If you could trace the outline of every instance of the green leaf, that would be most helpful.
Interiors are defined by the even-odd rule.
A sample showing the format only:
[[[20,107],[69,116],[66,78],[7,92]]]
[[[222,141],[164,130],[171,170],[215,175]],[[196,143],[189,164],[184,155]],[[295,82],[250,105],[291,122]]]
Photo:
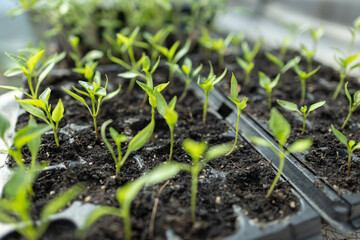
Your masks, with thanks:
[[[43,111],[31,104],[26,103],[20,101],[25,101],[20,99],[16,97],[16,101],[18,101],[22,108],[26,111],[32,115],[41,119],[47,123],[49,123],[48,122]]]
[[[130,142],[128,146],[127,152],[131,152],[139,150],[148,140],[152,135],[154,130],[155,124],[154,120],[153,122],[152,120],[148,125],[135,136]]]
[[[238,109],[238,110],[242,111],[247,105],[248,98],[246,97],[242,99],[240,103],[236,104]]]
[[[4,73],[4,76],[9,77],[15,76],[23,73],[22,69],[18,67],[14,67],[12,68],[11,68]]]
[[[226,68],[223,73],[212,82],[213,86],[214,85],[221,81],[225,76],[227,72],[227,68]]]
[[[285,65],[285,66],[282,67],[281,72],[282,73],[284,73],[291,68],[292,68],[300,62],[301,58],[298,56],[296,57],[295,57],[287,62]]]
[[[150,95],[154,95],[154,93],[153,89],[148,86],[145,84],[139,81],[136,81],[137,84],[150,96]]]
[[[61,99],[59,99],[57,104],[52,113],[52,120],[57,123],[63,118],[64,109]]]
[[[345,66],[347,66],[351,63],[358,57],[360,53],[356,53],[356,54],[350,56],[346,58],[344,62]]]
[[[166,109],[168,108],[166,101],[160,92],[159,92],[155,90],[155,95],[157,108],[159,113],[163,116],[165,116]]]
[[[298,106],[294,103],[288,101],[282,100],[277,100],[277,103],[282,107],[288,110],[297,112],[301,114],[301,113],[298,108]]]
[[[252,137],[251,140],[251,142],[257,145],[267,147],[272,147],[271,143],[263,138],[257,137]]]
[[[88,92],[94,92],[95,89],[94,88],[93,84],[92,84],[88,82],[82,81],[78,81],[81,86],[85,88]]]
[[[271,83],[269,86],[272,90],[278,83],[280,79],[280,75],[279,73]]]
[[[44,71],[43,70],[39,76],[38,81],[36,87],[36,89],[38,89],[40,85],[43,81],[48,75],[50,72],[54,67],[56,63],[54,62],[53,62],[47,66]]]
[[[23,100],[18,99],[20,100],[16,100],[20,103],[32,105],[36,107],[41,108],[44,110],[48,109],[47,108],[45,101],[38,99],[21,99]]]
[[[325,101],[322,101],[315,103],[310,106],[308,112],[309,114],[312,110],[313,111],[322,106],[327,102]]]
[[[192,76],[193,77],[194,77],[199,74],[199,73],[202,69],[203,65],[201,64],[193,71]]]
[[[237,80],[232,72],[231,83],[231,97],[233,98],[237,98],[238,96],[238,84]]]
[[[0,112],[0,138],[4,140],[5,135],[6,131],[10,128],[10,123],[6,117]]]
[[[359,29],[360,27],[360,16],[356,18],[353,22],[353,26],[355,29]]]
[[[189,139],[185,139],[182,144],[184,150],[192,157],[193,161],[196,161],[200,159],[200,157],[202,157],[206,150],[208,145],[205,141],[199,142],[194,141],[196,140],[191,139],[187,138]]]
[[[92,50],[86,53],[86,54],[81,60],[82,63],[90,62],[94,62],[92,61],[102,58],[104,54],[103,53],[102,51],[96,50]]]
[[[207,152],[205,156],[205,158],[207,161],[211,160],[215,158],[217,158],[224,155],[230,151],[232,147],[233,144],[231,143],[228,143],[224,144],[220,144],[210,148],[209,149]]]
[[[19,56],[13,55],[15,54],[10,54],[6,52],[4,53],[10,58],[16,63],[17,63],[22,70],[25,74],[29,74],[29,72],[27,64],[25,59]]]
[[[28,143],[35,138],[40,136],[47,131],[51,129],[51,126],[43,124],[39,124],[35,126],[29,126],[29,125],[17,131],[16,135],[14,138],[14,144],[17,149],[21,149],[22,147],[23,146]]]
[[[360,90],[359,90],[355,92],[353,98],[354,98],[354,102],[356,105],[360,104]]]
[[[135,78],[139,76],[141,76],[141,74],[137,72],[129,71],[127,72],[126,72],[118,74],[118,76],[123,78],[130,79]]]
[[[31,140],[28,143],[28,147],[30,152],[33,157],[37,156],[38,152],[40,148],[41,142],[41,136],[36,136],[38,137],[35,137]],[[32,118],[30,118],[28,125],[31,127],[36,127],[37,125],[36,121]]]
[[[17,198],[22,195],[24,201],[28,200],[27,199],[27,194],[28,194],[27,190],[33,183],[37,175],[37,171],[29,171],[23,168],[16,168],[13,175],[11,177],[9,181],[7,181],[5,186],[4,187],[4,195],[3,197],[7,198],[9,200],[15,200],[15,198]],[[25,201],[23,204],[27,204]]]
[[[238,57],[237,56],[236,60],[239,66],[244,70],[246,70],[249,64],[250,63],[248,63],[244,60]]]
[[[188,38],[185,44],[182,49],[179,50],[176,54],[173,60],[174,63],[177,63],[181,58],[187,54],[190,48],[191,44],[191,40],[189,39]]]
[[[107,94],[103,99],[103,102],[113,98],[118,94],[119,94],[121,90],[121,86],[120,83],[118,89],[112,92]]]
[[[309,149],[311,146],[313,142],[311,139],[301,139],[292,144],[289,149],[289,152],[295,153],[296,152],[303,152]]]
[[[284,62],[279,58],[278,58],[272,54],[270,53],[265,53],[266,57],[272,62],[280,68],[280,69],[283,68],[284,64]]]
[[[66,190],[47,203],[43,208],[41,212],[40,217],[41,221],[48,221],[50,216],[56,213],[66,206],[67,204],[87,189],[86,188],[85,186],[81,184],[77,184]]]
[[[126,135],[118,133],[114,128],[110,127],[109,131],[112,138],[116,144],[116,145],[120,145],[119,144],[127,141],[127,139],[128,139]]]
[[[83,98],[67,89],[63,87],[62,87],[64,91],[70,95],[72,97],[78,101],[86,105],[87,105],[85,100],[83,99],[85,98]]]
[[[348,146],[347,138],[339,131],[332,125],[331,124],[331,128],[334,134],[338,140],[346,146]]]
[[[39,99],[45,102],[46,104],[46,106],[49,101],[50,96],[51,92],[51,89],[48,87],[40,94]]]
[[[30,56],[30,57],[27,62],[27,65],[30,72],[31,73],[35,67],[35,66],[40,59],[43,55],[45,51],[46,50],[43,50],[39,52],[33,56]]]
[[[167,55],[165,55],[168,59],[169,60],[174,60],[174,57],[177,49],[180,44],[179,40],[178,42],[177,40],[170,48],[167,53]]]
[[[316,73],[320,68],[320,66],[317,67],[317,68],[310,72],[306,74],[307,79],[308,78]]]
[[[348,82],[346,82],[345,87],[344,87],[346,95],[349,101],[350,105],[352,104],[352,99],[350,94],[348,90],[348,89],[347,85],[348,87]]]
[[[269,88],[270,88],[271,81],[269,77],[265,74],[264,73],[259,71],[258,73],[259,77],[259,83],[261,87],[267,90]]]
[[[358,149],[360,149],[360,142],[359,142],[351,149],[354,151]]]
[[[285,144],[289,136],[291,131],[291,127],[287,120],[286,120],[276,108],[272,108],[270,114],[269,128],[272,133],[273,133],[275,137],[282,145]]]
[[[163,83],[158,85],[153,89],[156,90],[159,92],[160,92],[166,88],[168,86],[170,82],[166,82],[168,83]]]

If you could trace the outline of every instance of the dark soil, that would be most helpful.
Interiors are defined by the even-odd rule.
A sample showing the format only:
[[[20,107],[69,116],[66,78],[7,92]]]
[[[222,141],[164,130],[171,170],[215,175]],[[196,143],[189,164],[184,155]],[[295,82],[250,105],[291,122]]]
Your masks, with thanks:
[[[163,239],[172,232],[184,239],[216,239],[236,233],[235,222],[237,217],[233,209],[234,204],[240,206],[245,214],[256,221],[264,223],[296,213],[300,207],[299,200],[293,194],[288,184],[284,182],[279,183],[269,201],[264,198],[275,176],[272,167],[247,142],[242,142],[241,147],[228,157],[222,157],[211,162],[200,172],[197,205],[197,223],[193,226],[190,215],[190,206],[191,174],[182,172],[167,182],[147,187],[141,191],[134,201],[131,208],[133,239]],[[121,170],[120,176],[121,184],[115,178],[115,168],[113,160],[105,145],[100,140],[96,140],[91,118],[85,107],[60,91],[59,86],[70,86],[77,80],[73,76],[66,79],[54,79],[48,84],[52,90],[51,99],[55,105],[58,98],[62,98],[65,108],[65,115],[60,124],[60,148],[56,147],[52,133],[43,134],[41,150],[38,159],[38,163],[47,162],[52,166],[65,165],[39,174],[34,186],[35,194],[33,216],[37,217],[41,208],[56,195],[78,182],[82,182],[87,186],[87,190],[77,200],[101,205],[118,206],[115,196],[117,188],[128,182],[136,179],[168,159],[170,143],[168,127],[160,115],[156,115],[156,126],[153,142],[149,141],[143,148],[132,154]],[[213,114],[209,113],[206,126],[201,123],[202,115],[202,104],[191,91],[185,101],[177,104],[176,109],[180,117],[175,128],[174,161],[191,164],[191,158],[182,150],[181,143],[186,138],[192,138],[197,141],[206,140],[212,145],[232,141],[234,136],[228,125]],[[131,94],[126,94],[126,82],[119,96],[103,104],[101,114],[98,119],[99,127],[106,120],[110,118],[115,121],[110,125],[131,138],[150,122],[150,108],[147,102],[142,108],[143,93],[138,87]],[[106,216],[96,223],[88,233],[88,239],[122,239],[124,235],[122,220],[111,216]],[[184,85],[177,79],[162,92],[168,101],[175,95],[180,96]],[[149,230],[150,218],[156,197],[159,199],[155,221],[154,231]],[[109,91],[116,88],[121,79],[117,78],[115,72],[106,72],[110,80]],[[167,72],[159,69],[154,79],[156,83],[166,82]],[[73,230],[57,233],[56,239],[73,239]],[[24,114],[19,117],[18,128],[25,126],[29,115]],[[28,150],[24,148],[25,162],[29,164],[30,158]],[[122,151],[125,152],[127,144],[123,144]],[[164,189],[159,195],[159,190],[163,185]],[[14,165],[13,161],[9,159],[9,164]]]
[[[342,90],[336,100],[332,100],[332,96],[338,83],[339,73],[333,69],[314,61],[313,68],[321,65],[321,69],[307,81],[307,91],[305,103],[308,107],[315,102],[326,100],[326,104],[322,107],[310,113],[307,119],[306,133],[302,134],[302,118],[298,113],[285,110],[276,103],[276,99],[286,100],[299,104],[301,92],[301,84],[299,79],[292,69],[281,76],[281,81],[274,89],[272,93],[272,106],[277,108],[291,124],[292,128],[292,132],[287,143],[291,143],[302,138],[310,138],[314,140],[313,145],[309,151],[299,157],[316,175],[327,183],[340,193],[344,191],[354,193],[360,192],[360,170],[359,151],[353,153],[351,169],[351,176],[347,178],[347,151],[346,146],[339,142],[331,130],[331,123],[346,136],[348,140],[352,139],[356,141],[360,141],[360,111],[356,110],[352,115],[346,127],[342,130],[341,127],[348,113],[349,103],[344,90]],[[247,114],[262,126],[267,129],[267,124],[270,114],[268,107],[267,96],[265,89],[261,88],[259,84],[258,71],[264,72],[273,80],[279,72],[277,67],[267,59],[263,53],[259,53],[255,61],[255,65],[249,85],[243,86],[244,73],[235,61],[234,57],[226,57],[226,66],[228,70],[227,78],[218,84],[218,89],[228,96],[230,92],[230,74],[233,72],[240,84],[241,92],[240,91],[241,98],[245,96],[249,98],[248,105],[244,111]],[[349,77],[344,81],[349,81],[348,88],[351,94],[360,89],[357,79]],[[286,56],[286,61],[298,55],[298,52],[290,51]],[[304,58],[299,65],[302,70],[306,70],[306,63]],[[213,62],[216,62],[216,56],[212,56]],[[202,74],[207,75],[206,68]],[[277,54],[277,51],[272,51],[273,54]],[[217,69],[216,65],[213,69]]]

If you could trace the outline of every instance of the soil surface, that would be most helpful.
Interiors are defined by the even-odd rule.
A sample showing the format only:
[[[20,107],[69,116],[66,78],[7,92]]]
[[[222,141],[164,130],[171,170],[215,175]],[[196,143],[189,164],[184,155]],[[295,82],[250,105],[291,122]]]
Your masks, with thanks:
[[[340,129],[349,111],[349,102],[345,94],[344,86],[337,99],[333,100],[332,96],[339,81],[339,73],[333,69],[314,61],[312,65],[313,69],[320,65],[321,69],[306,82],[306,92],[305,105],[309,106],[314,103],[325,100],[326,104],[309,114],[306,121],[306,131],[302,135],[302,117],[299,113],[286,110],[276,103],[277,99],[285,100],[293,102],[299,106],[301,95],[301,81],[292,68],[282,75],[279,84],[272,90],[272,106],[277,108],[291,124],[292,131],[287,144],[303,138],[311,138],[314,142],[310,150],[302,154],[298,155],[302,162],[322,180],[339,192],[356,193],[360,192],[360,170],[359,151],[352,152],[351,175],[347,178],[347,160],[348,152],[346,147],[336,138],[331,129],[331,123],[348,138],[358,142],[360,138],[360,110],[358,109],[353,113],[345,128]],[[248,97],[248,106],[242,111],[248,115],[266,129],[270,115],[266,90],[260,87],[259,82],[258,71],[262,71],[273,80],[279,72],[278,67],[268,60],[262,51],[255,59],[255,66],[252,72],[249,85],[244,85],[245,74],[232,55],[225,58],[226,66],[228,70],[227,77],[216,86],[226,95],[230,95],[230,79],[233,72],[239,83],[240,97]],[[352,96],[360,87],[358,80],[352,77],[346,77],[345,82],[349,81],[348,88]],[[289,51],[285,57],[285,62],[300,54],[294,51]],[[306,71],[306,62],[303,58],[299,65],[301,70]],[[217,62],[217,55],[211,55],[212,62]],[[209,67],[203,69],[203,75],[208,75]],[[215,63],[214,65],[215,72],[222,72]],[[194,59],[208,66],[205,61],[195,58]],[[277,55],[279,51],[273,50],[272,54]]]
[[[234,234],[236,230],[235,223],[237,216],[234,211],[233,206],[241,206],[243,213],[257,222],[263,223],[283,218],[297,212],[300,208],[299,200],[293,194],[288,184],[284,182],[278,183],[272,196],[267,200],[265,196],[275,176],[272,166],[248,144],[240,139],[240,148],[228,156],[216,159],[207,164],[200,173],[196,212],[198,221],[193,226],[190,215],[191,173],[183,172],[166,182],[144,188],[133,201],[131,211],[131,219],[134,239],[164,239],[172,233],[184,239],[217,239]],[[138,151],[132,154],[121,169],[120,176],[121,184],[115,179],[115,165],[110,153],[102,141],[96,139],[90,115],[86,108],[62,91],[59,86],[70,88],[72,84],[76,84],[77,76],[73,75],[63,78],[56,78],[48,83],[52,91],[51,100],[53,107],[61,97],[65,108],[64,118],[60,123],[59,139],[60,147],[56,147],[52,132],[42,135],[42,144],[37,163],[47,162],[50,166],[57,166],[55,169],[41,172],[34,185],[33,217],[37,218],[40,210],[50,199],[76,183],[83,182],[88,189],[76,199],[83,202],[118,207],[115,196],[116,190],[124,184],[136,179],[168,159],[170,143],[170,135],[168,127],[162,117],[157,112],[154,138]],[[188,97],[181,103],[177,103],[176,108],[179,118],[175,128],[173,161],[191,164],[191,159],[182,148],[181,144],[187,137],[198,141],[207,140],[210,146],[217,144],[233,141],[234,134],[229,126],[209,111],[206,126],[202,125],[202,102],[189,90]],[[114,127],[118,132],[126,134],[130,139],[150,122],[151,112],[148,102],[142,107],[144,95],[140,88],[136,87],[131,94],[126,94],[127,82],[115,75],[119,72],[106,72],[110,80],[108,92],[115,90],[120,82],[124,85],[120,94],[102,105],[101,113],[98,119],[98,125],[111,118],[113,122],[110,126]],[[87,239],[124,239],[122,219],[111,216],[105,216],[88,231]],[[58,230],[55,223],[54,230],[49,230],[43,239],[51,239],[56,231],[56,239],[73,239],[75,230],[73,226],[67,224],[66,231]],[[182,93],[183,85],[178,78],[162,92],[168,102],[175,95],[179,97]],[[167,81],[167,69],[158,69],[154,78],[155,84]],[[25,126],[29,118],[28,114],[21,114],[17,128]],[[150,221],[154,204],[158,201],[155,223]],[[23,149],[25,163],[30,163],[30,155],[28,149]],[[127,142],[122,147],[122,152],[126,152]],[[12,234],[8,239],[19,238]],[[10,158],[9,164],[14,167],[14,163]],[[107,136],[110,140],[110,135],[107,130]],[[152,231],[151,224],[155,226]]]

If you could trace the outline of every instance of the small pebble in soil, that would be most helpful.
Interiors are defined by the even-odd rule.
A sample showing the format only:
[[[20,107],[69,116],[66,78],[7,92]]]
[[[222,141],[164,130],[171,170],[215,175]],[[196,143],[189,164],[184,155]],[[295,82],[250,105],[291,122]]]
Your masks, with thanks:
[[[55,191],[49,191],[51,192],[48,194],[53,195],[55,194]]]
[[[93,163],[94,162],[90,162],[89,165],[92,165]]]
[[[91,200],[91,196],[87,196],[84,201],[87,202],[89,202]]]
[[[217,196],[215,201],[216,203],[217,204],[221,204],[221,200],[220,196]]]
[[[117,177],[114,175],[110,177],[113,179],[115,179]]]
[[[100,187],[102,188],[101,189],[103,190],[107,187],[104,185]]]
[[[290,207],[294,209],[296,207],[296,203],[293,201],[290,202]]]
[[[92,149],[93,147],[90,145],[87,146],[88,149]]]

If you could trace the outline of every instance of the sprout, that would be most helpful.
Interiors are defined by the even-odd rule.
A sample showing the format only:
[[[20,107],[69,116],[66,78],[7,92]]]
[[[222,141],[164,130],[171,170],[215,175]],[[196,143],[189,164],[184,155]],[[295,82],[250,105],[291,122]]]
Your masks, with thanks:
[[[286,64],[279,58],[274,55],[270,53],[265,53],[266,57],[278,67],[280,73],[283,74],[288,70],[294,67],[294,65],[299,63],[301,59],[299,56],[295,57],[287,62]]]
[[[268,95],[268,108],[270,109],[272,104],[271,95],[273,89],[278,83],[280,78],[280,74],[277,75],[273,81],[271,81],[269,77],[264,74],[263,72],[259,72],[259,80],[260,86],[266,90]]]
[[[350,73],[352,70],[360,66],[360,62],[356,63],[353,62],[358,58],[358,57],[360,53],[355,53],[357,54],[354,54],[345,58],[340,58],[342,57],[335,56],[335,60],[337,61],[340,66],[340,74],[339,83],[334,93],[332,98],[335,99],[336,99],[342,88],[343,83],[345,79]]]
[[[96,66],[97,68],[98,63],[96,62],[89,62],[84,64],[86,66],[73,69],[74,72],[81,74],[83,74],[84,78],[89,82],[91,83],[93,79],[95,71]]]
[[[85,189],[84,185],[78,184],[68,189],[51,200],[41,209],[39,222],[32,219],[32,203],[29,197],[30,191],[28,190],[32,189],[32,184],[36,178],[37,174],[41,168],[28,171],[18,167],[4,188],[4,194],[0,200],[0,221],[6,223],[14,225],[18,233],[27,239],[34,240],[38,239],[43,235],[50,223],[51,216],[59,211],[66,206],[75,198],[82,193]]]
[[[332,125],[331,124],[331,128],[333,132],[337,139],[347,147],[348,153],[347,173],[347,177],[351,176],[350,175],[351,158],[352,152],[360,148],[360,142],[358,142],[355,146],[355,141],[353,140],[347,141],[347,138],[339,131]]]
[[[356,18],[353,22],[353,26],[354,27],[350,28],[351,38],[352,36],[350,47],[349,52],[352,52],[355,42],[356,34],[359,30],[360,28],[360,16]]]
[[[291,127],[285,118],[281,115],[277,109],[272,108],[270,114],[269,129],[274,135],[278,142],[278,148],[275,148],[271,143],[266,140],[262,138],[257,137],[253,137],[251,140],[254,144],[270,148],[279,158],[279,164],[277,173],[275,178],[266,196],[267,200],[270,197],[282,173],[285,161],[286,156],[290,154],[290,153],[301,152],[305,151],[311,147],[312,143],[312,139],[302,139],[295,142],[290,146],[288,150],[284,149],[284,146],[286,143],[291,131]]]
[[[252,51],[250,48],[247,42],[243,42],[241,45],[241,47],[243,54],[243,59],[239,57],[236,58],[236,60],[240,67],[244,70],[245,74],[245,80],[244,84],[246,85],[249,83],[251,75],[251,72],[254,67],[254,60],[261,46],[261,40],[258,40],[255,44]]]
[[[50,88],[46,88],[43,93],[39,97],[39,99],[20,99],[16,97],[16,101],[22,106],[22,108],[32,115],[39,118],[45,122],[52,127],[56,144],[59,148],[58,134],[57,136],[58,126],[60,121],[63,117],[64,109],[61,99],[60,99],[55,107],[51,113],[51,104],[49,104],[49,101],[51,90]]]
[[[316,29],[314,28],[310,28],[309,31],[311,36],[313,40],[313,49],[310,49],[306,47],[306,46],[302,44],[301,46],[300,53],[306,58],[307,64],[307,72],[310,72],[312,68],[312,60],[317,50],[317,46],[320,39],[324,34],[325,30],[323,25]]]
[[[173,160],[172,159],[173,150],[174,136],[174,128],[176,123],[178,119],[178,115],[176,111],[175,110],[176,101],[177,99],[175,95],[168,105],[165,100],[161,93],[155,90],[155,94],[157,107],[158,111],[164,118],[169,127],[170,131],[171,139],[171,144],[170,148],[169,161]]]
[[[308,25],[307,24],[299,25],[295,23],[289,23],[291,24],[286,24],[285,27],[290,33],[290,35],[286,36],[283,40],[282,45],[281,43],[280,54],[279,53],[280,60],[282,60],[283,61],[287,51],[291,42],[294,42],[295,38],[301,33],[307,30],[308,29]]]
[[[187,57],[188,58],[185,58],[184,62],[181,68],[182,70],[181,74],[182,73],[184,75],[185,79],[185,86],[184,90],[179,99],[179,102],[181,102],[185,99],[188,89],[189,84],[190,84],[196,75],[198,75],[201,70],[203,66],[202,64],[199,66],[193,71],[192,70],[192,64],[191,60]]]
[[[296,73],[299,77],[301,82],[301,98],[300,103],[301,105],[304,104],[306,93],[306,81],[320,69],[320,66],[319,66],[315,69],[307,73],[301,70],[297,64],[295,64],[294,67],[294,69]]]
[[[72,59],[75,63],[75,69],[74,71],[85,75],[89,75],[88,74],[84,74],[82,68],[85,65],[91,66],[94,61],[103,57],[103,52],[102,52],[98,50],[92,50],[86,53],[82,58],[78,47],[80,41],[79,37],[73,35],[69,37],[69,42],[73,50],[69,52],[69,54]],[[87,76],[86,78],[90,83],[92,79],[92,77],[87,78]],[[95,66],[92,70],[94,70]],[[88,68],[87,71],[89,71]]]
[[[66,89],[63,86],[63,90],[69,94],[72,97],[78,101],[86,106],[90,113],[93,119],[95,133],[98,140],[99,138],[99,134],[97,128],[97,117],[100,112],[100,108],[103,102],[113,98],[119,93],[121,89],[121,84],[118,89],[108,94],[107,94],[106,90],[108,85],[108,79],[106,75],[106,82],[104,87],[101,86],[101,79],[100,72],[96,72],[92,83],[81,81],[78,82],[84,89],[85,87],[86,92],[80,90],[73,86],[73,89],[78,93],[85,96],[90,98],[91,102],[91,108],[86,102],[84,98],[77,94],[71,91]]]
[[[301,107],[299,111],[297,104],[287,101],[283,100],[277,100],[278,104],[282,107],[288,110],[297,112],[298,113],[303,117],[303,121],[302,134],[304,134],[306,126],[306,119],[310,112],[311,112],[322,106],[327,102],[325,101],[321,101],[310,105],[309,110],[306,105]]]
[[[225,155],[229,155],[230,154],[236,149],[237,145],[237,141],[239,129],[240,116],[243,109],[247,106],[247,102],[248,98],[244,98],[240,101],[238,98],[238,84],[234,74],[232,74],[231,83],[231,97],[228,98],[237,106],[237,112],[238,110],[237,117],[237,123],[235,137],[234,143],[232,149]]]
[[[155,62],[158,58],[160,53],[159,54],[159,50],[155,47],[158,45],[163,45],[163,44],[168,36],[168,35],[174,31],[174,26],[170,25],[167,26],[162,28],[157,32],[153,35],[152,34],[148,32],[144,32],[143,36],[150,44],[152,46],[151,51],[151,62]]]
[[[231,148],[231,144],[220,144],[215,146],[208,149],[208,145],[206,141],[198,142],[191,139],[185,139],[183,143],[183,147],[186,152],[190,155],[192,159],[191,172],[191,214],[193,223],[197,222],[196,221],[196,198],[198,186],[198,176],[200,172],[207,163],[211,160],[219,157],[226,154]]]
[[[227,71],[227,69],[225,69],[223,73],[218,77],[214,74],[213,69],[211,62],[209,62],[210,66],[210,72],[208,76],[201,81],[200,77],[199,76],[197,84],[204,90],[205,94],[204,106],[203,111],[203,121],[202,119],[204,126],[206,123],[207,109],[208,95],[210,90],[214,88],[214,86],[224,78]]]
[[[5,76],[10,77],[18,75],[23,73],[27,79],[28,85],[30,92],[30,94],[21,89],[16,87],[0,85],[0,88],[22,91],[21,92],[30,98],[37,99],[39,89],[40,85],[48,75],[55,65],[62,60],[66,55],[65,51],[57,55],[57,53],[49,57],[40,67],[36,67],[37,64],[43,56],[46,50],[36,50],[34,55],[28,57],[24,55],[17,55],[6,53],[5,54],[16,63],[18,67],[11,68],[4,73]]]
[[[354,95],[353,96],[353,101],[347,87],[348,83],[348,81],[345,85],[345,92],[347,97],[349,101],[349,112],[341,128],[344,129],[348,121],[352,114],[360,104],[360,90],[356,91]]]

